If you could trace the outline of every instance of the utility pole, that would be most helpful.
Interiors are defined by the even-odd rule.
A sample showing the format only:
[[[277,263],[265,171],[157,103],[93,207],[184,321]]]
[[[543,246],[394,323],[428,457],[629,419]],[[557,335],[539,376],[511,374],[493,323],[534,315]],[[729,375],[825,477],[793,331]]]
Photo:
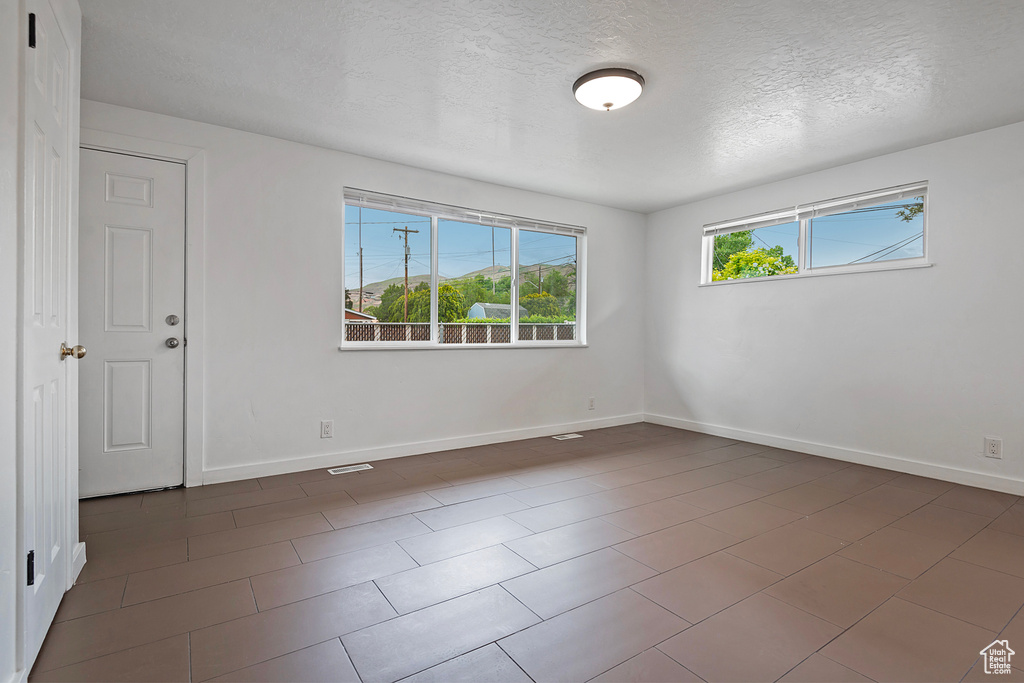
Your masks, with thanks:
[[[495,243],[494,228],[492,225],[492,270],[491,274],[492,286],[492,297],[496,291],[495,278],[496,274],[495,269]]]
[[[542,279],[542,265],[538,263],[538,284],[539,282],[538,290],[538,294],[543,294]]]
[[[393,228],[393,232],[404,233],[399,238],[404,240],[404,249],[405,253],[404,262],[405,266],[404,297],[404,317],[403,322],[408,322],[408,298],[409,294],[408,281],[408,268],[410,257],[410,252],[408,244],[408,233],[418,233],[420,230],[411,230],[406,225],[403,229]]]

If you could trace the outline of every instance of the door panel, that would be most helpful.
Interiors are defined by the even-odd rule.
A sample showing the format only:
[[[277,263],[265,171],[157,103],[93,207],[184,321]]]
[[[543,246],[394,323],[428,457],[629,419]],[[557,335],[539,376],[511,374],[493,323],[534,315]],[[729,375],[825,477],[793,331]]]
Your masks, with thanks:
[[[36,48],[26,48],[24,170],[24,221],[22,351],[22,372],[20,409],[23,463],[22,475],[23,549],[34,558],[33,570],[28,572],[24,597],[24,661],[31,663],[38,651],[68,583],[67,509],[67,408],[75,402],[66,395],[71,362],[61,359],[61,343],[67,341],[70,327],[68,260],[71,233],[70,202],[72,183],[68,162],[74,137],[69,125],[71,47],[50,5],[38,0],[31,0],[25,4],[36,20]]]
[[[152,395],[151,376],[151,362],[147,360],[105,361],[104,396],[105,404],[103,410],[106,417],[104,428],[105,452],[145,449],[151,448],[152,444],[150,439],[152,423],[151,402]]]
[[[184,368],[184,327],[185,165],[83,148],[81,155],[80,200],[80,323],[82,340],[94,362],[80,368],[80,496],[85,497],[178,485],[183,482]],[[165,343],[170,336],[181,342],[175,349]],[[177,315],[179,322],[171,326],[166,318]]]
[[[152,298],[151,284],[152,260],[152,230],[127,227],[105,226],[105,278],[104,285],[105,307],[105,332],[152,332],[152,315],[150,306]]]

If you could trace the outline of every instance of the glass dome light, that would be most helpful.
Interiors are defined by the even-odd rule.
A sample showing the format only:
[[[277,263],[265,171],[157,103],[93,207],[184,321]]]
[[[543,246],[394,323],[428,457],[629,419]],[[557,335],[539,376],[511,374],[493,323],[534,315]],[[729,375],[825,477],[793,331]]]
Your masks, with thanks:
[[[621,108],[635,101],[642,92],[645,81],[641,75],[631,70],[622,68],[609,68],[593,71],[582,76],[573,84],[573,93],[578,102],[591,109],[609,111]]]

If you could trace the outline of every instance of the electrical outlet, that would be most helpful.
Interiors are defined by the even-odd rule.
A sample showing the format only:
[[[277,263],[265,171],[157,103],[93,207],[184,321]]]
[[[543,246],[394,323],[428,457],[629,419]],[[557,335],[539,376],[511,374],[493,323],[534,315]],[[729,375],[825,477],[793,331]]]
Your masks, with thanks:
[[[588,410],[595,410],[595,398],[593,397],[589,397],[588,400]]]
[[[322,420],[321,423],[321,428],[320,437],[323,439],[329,438],[333,438],[333,434],[334,420]]]
[[[1002,459],[1002,440],[994,437],[985,437],[984,442],[984,455],[989,458]]]

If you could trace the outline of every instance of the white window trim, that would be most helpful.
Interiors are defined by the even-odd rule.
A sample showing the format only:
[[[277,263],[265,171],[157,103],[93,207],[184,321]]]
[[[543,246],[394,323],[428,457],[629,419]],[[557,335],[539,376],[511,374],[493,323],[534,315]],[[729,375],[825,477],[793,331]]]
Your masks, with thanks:
[[[346,341],[346,318],[342,315],[340,350],[510,349],[515,348],[584,348],[588,346],[586,338],[586,284],[587,230],[583,227],[478,210],[365,190],[345,187],[342,232],[341,280],[344,288],[345,276],[345,227],[344,208],[351,205],[417,215],[431,219],[431,313],[429,341],[406,342],[398,341]],[[511,283],[510,301],[518,302],[519,276],[518,251],[520,230],[569,235],[576,237],[576,338],[572,340],[519,340],[519,315],[510,316],[510,341],[506,343],[441,343],[439,336],[438,303],[438,223],[441,219],[509,229],[511,233],[510,266]],[[518,310],[512,303],[512,312]]]
[[[929,198],[927,181],[913,183],[821,201],[710,224],[703,226],[701,279],[700,286],[714,286],[747,282],[789,280],[817,276],[870,272],[930,267],[928,227],[929,214],[928,205]],[[888,261],[810,267],[812,219],[845,212],[864,206],[879,204],[911,196],[923,196],[925,206],[922,218],[922,256]],[[794,274],[714,281],[712,277],[714,242],[716,236],[792,222],[799,222],[798,247],[798,273]]]

